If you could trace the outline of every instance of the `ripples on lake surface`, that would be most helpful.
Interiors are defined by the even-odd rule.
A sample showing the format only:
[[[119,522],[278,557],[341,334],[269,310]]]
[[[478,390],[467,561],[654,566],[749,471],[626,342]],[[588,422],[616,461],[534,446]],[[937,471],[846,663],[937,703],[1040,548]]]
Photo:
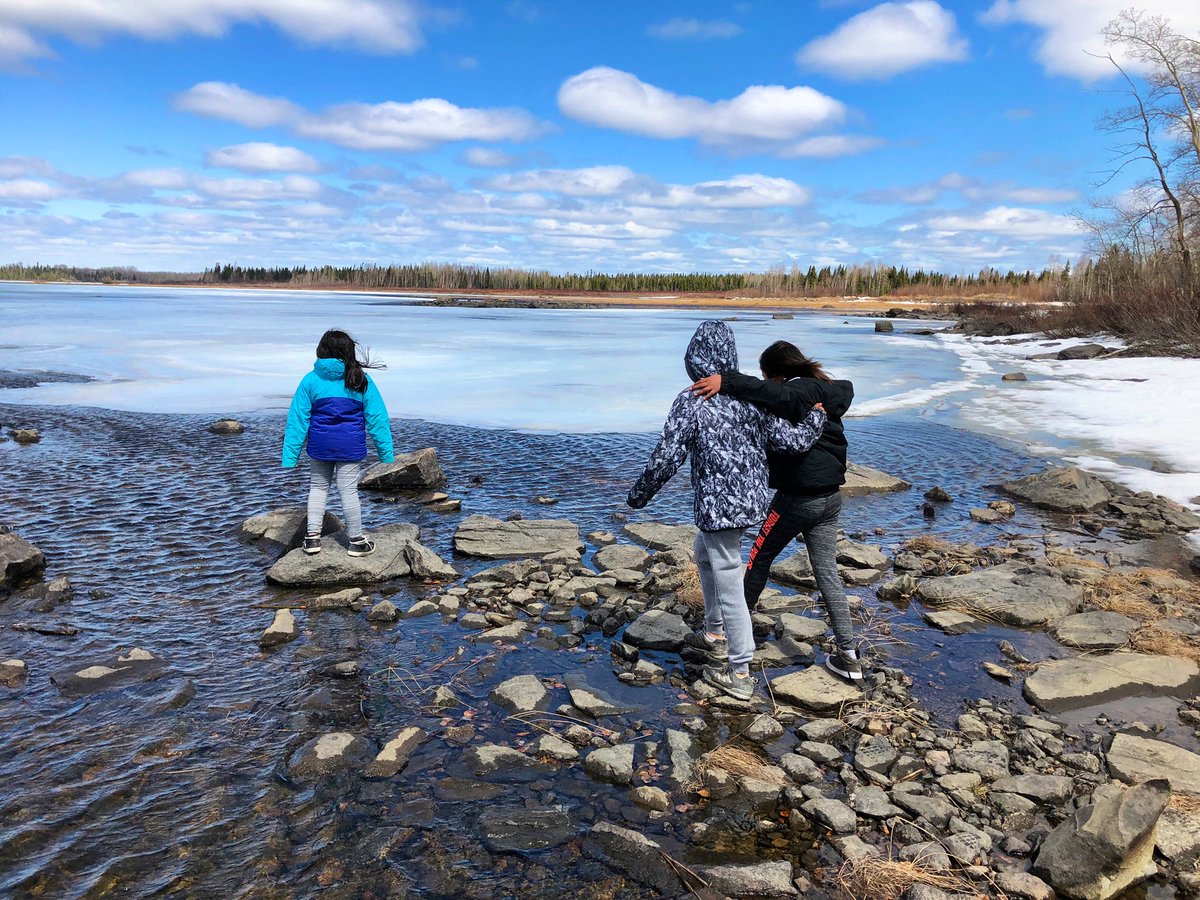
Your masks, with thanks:
[[[642,896],[644,891],[581,856],[575,842],[528,856],[489,853],[475,835],[475,819],[488,803],[463,798],[445,778],[463,776],[459,750],[439,739],[439,720],[418,710],[397,672],[422,672],[466,645],[462,665],[493,653],[458,676],[453,686],[474,710],[479,736],[511,745],[517,732],[485,699],[493,686],[510,674],[585,671],[591,684],[639,704],[648,740],[679,724],[671,686],[631,688],[614,679],[605,640],[594,632],[577,651],[551,650],[529,642],[512,653],[465,643],[459,626],[432,616],[377,628],[350,611],[304,613],[304,593],[268,587],[263,576],[272,559],[235,538],[242,519],[305,499],[306,475],[278,468],[282,416],[246,416],[247,433],[226,438],[206,432],[210,417],[0,406],[0,424],[41,428],[43,441],[31,447],[0,443],[0,519],[46,552],[49,576],[69,575],[76,594],[55,616],[82,629],[74,638],[11,631],[23,614],[0,602],[0,656],[26,659],[31,673],[24,688],[0,692],[0,896],[382,897],[409,889],[425,897]],[[539,435],[397,421],[393,426],[400,450],[435,446],[465,514],[569,518],[588,531],[620,528],[613,518],[655,439],[653,435]],[[848,422],[854,459],[914,480],[912,492],[847,500],[842,525],[888,548],[932,528],[942,537],[991,543],[998,531],[967,522],[966,510],[995,497],[983,486],[1037,467],[1033,461],[981,438],[905,415]],[[304,786],[288,780],[285,761],[297,746],[323,731],[347,729],[381,743],[408,723],[433,733],[398,778],[378,784],[352,777]],[[978,657],[994,650],[994,634],[950,639],[923,629],[901,634],[911,645],[891,648],[893,660],[915,677],[915,694],[950,715],[964,695],[1019,702],[1014,691],[979,674]],[[653,821],[627,803],[626,790],[591,783],[576,764],[533,786],[505,786],[498,803],[567,806],[582,823],[605,818],[649,831],[686,861],[704,862],[712,847],[689,846],[682,815]],[[99,653],[134,646],[147,648],[170,664],[157,681],[78,699],[64,697],[46,676]],[[417,523],[424,542],[448,559],[458,515],[441,515],[405,504],[374,503],[364,494],[367,528],[401,520]],[[256,643],[275,606],[298,608],[301,639],[265,655]],[[685,471],[637,520],[691,521],[691,496]],[[712,831],[736,851],[776,857],[788,851],[759,844],[735,821]],[[936,482],[956,500],[933,527],[922,520],[920,492]],[[317,674],[329,662],[360,660],[364,675],[347,683]],[[400,607],[433,591],[402,583],[386,588]],[[1023,510],[1007,531],[1040,534],[1041,523]],[[457,566],[467,574],[490,564],[459,558]],[[532,503],[539,494],[560,498],[553,508]],[[1024,647],[1046,638],[1008,634]],[[876,607],[872,587],[853,590]],[[650,653],[669,670],[678,658]],[[898,612],[897,626],[918,619]]]

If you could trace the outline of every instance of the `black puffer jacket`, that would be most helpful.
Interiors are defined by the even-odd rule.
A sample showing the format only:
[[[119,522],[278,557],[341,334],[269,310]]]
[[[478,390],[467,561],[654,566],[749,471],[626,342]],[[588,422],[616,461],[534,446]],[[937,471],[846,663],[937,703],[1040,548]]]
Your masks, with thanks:
[[[630,491],[626,502],[635,509],[645,506],[691,454],[696,525],[706,531],[757,526],[765,519],[770,500],[767,472],[767,450],[803,454],[819,437],[826,418],[822,411],[810,409],[796,426],[751,405],[720,395],[705,401],[685,389],[674,401],[660,439],[646,467]],[[738,366],[733,333],[725,322],[702,322],[689,343],[685,358],[686,373],[693,381]]]
[[[742,374],[732,367],[722,372],[721,394],[758,405],[768,412],[797,423],[819,402],[823,404],[828,415],[828,421],[819,439],[810,451],[799,457],[770,454],[770,485],[785,493],[809,496],[831,493],[844,484],[847,464],[847,444],[842,418],[850,407],[854,396],[853,383],[847,380],[828,381],[812,378],[795,378],[783,383],[768,381]]]

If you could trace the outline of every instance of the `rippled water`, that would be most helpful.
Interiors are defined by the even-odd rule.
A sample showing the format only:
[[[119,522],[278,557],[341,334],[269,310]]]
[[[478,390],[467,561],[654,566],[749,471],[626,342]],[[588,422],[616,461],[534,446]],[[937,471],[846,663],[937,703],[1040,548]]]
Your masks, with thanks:
[[[580,856],[576,843],[525,856],[491,854],[475,836],[475,820],[488,803],[460,797],[444,779],[468,774],[457,763],[462,751],[439,738],[440,723],[417,708],[402,671],[421,673],[465,646],[462,659],[440,670],[470,705],[479,736],[506,743],[522,740],[485,699],[492,686],[512,674],[586,672],[590,683],[643,708],[637,717],[650,740],[679,725],[671,686],[630,688],[613,677],[606,640],[594,633],[576,652],[525,644],[512,653],[467,644],[459,627],[433,616],[378,628],[350,612],[304,613],[302,593],[269,587],[263,577],[271,558],[235,539],[238,524],[250,515],[303,499],[303,478],[276,466],[283,419],[271,413],[248,417],[245,435],[223,438],[206,432],[207,417],[0,405],[0,425],[30,425],[43,431],[38,445],[0,444],[0,518],[47,552],[50,576],[69,575],[77,593],[55,616],[82,629],[74,638],[12,631],[24,614],[0,602],[0,658],[21,657],[30,665],[27,685],[0,695],[0,896],[387,896],[409,888],[423,896],[641,896],[644,891]],[[394,429],[401,447],[435,446],[466,513],[571,518],[583,531],[618,528],[613,516],[654,439],[652,435],[540,435],[401,421]],[[930,529],[918,507],[932,474],[956,497],[954,521],[932,526],[942,536],[992,542],[997,530],[965,522],[967,508],[993,498],[984,486],[1037,464],[984,439],[905,415],[852,422],[849,434],[859,461],[911,478],[919,487],[906,493],[847,500],[843,525],[887,546]],[[575,765],[533,786],[507,786],[492,804],[563,803],[580,820],[630,821],[654,833],[686,861],[711,859],[715,846],[772,857],[790,852],[745,837],[746,822],[724,821],[703,846],[683,835],[684,816],[653,823],[627,802],[625,790],[593,784]],[[348,729],[381,743],[407,723],[433,732],[401,777],[378,785],[351,778],[312,785],[292,784],[284,769],[292,750],[321,731]],[[954,714],[963,695],[1019,701],[1012,690],[978,673],[978,658],[993,655],[995,634],[950,639],[920,628],[889,652],[916,680],[916,693],[932,707]],[[170,663],[160,680],[79,699],[64,697],[47,676],[100,652],[142,646]],[[442,515],[404,504],[366,503],[368,526],[412,520],[428,545],[447,558],[458,515]],[[278,606],[298,606],[302,637],[274,653],[260,653],[256,640]],[[686,477],[679,476],[656,503],[635,518],[686,522],[691,515]],[[318,674],[327,663],[359,659],[364,675],[348,683]],[[1040,534],[1044,523],[1022,511],[1007,532]],[[1008,634],[1037,656],[1051,649],[1042,636]],[[425,592],[403,582],[390,588],[401,608]],[[531,502],[539,494],[560,498],[551,509]],[[458,558],[464,573],[486,564]],[[873,609],[873,587],[856,590]],[[915,620],[898,613],[897,627]]]

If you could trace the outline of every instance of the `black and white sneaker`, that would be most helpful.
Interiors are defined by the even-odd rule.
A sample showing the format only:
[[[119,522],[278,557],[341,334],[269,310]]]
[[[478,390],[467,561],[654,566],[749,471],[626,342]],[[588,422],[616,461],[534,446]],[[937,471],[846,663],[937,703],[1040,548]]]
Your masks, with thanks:
[[[729,659],[728,640],[712,640],[705,631],[691,633],[685,637],[685,645],[701,651],[708,655],[711,660],[721,665],[727,664]]]
[[[703,671],[702,678],[705,682],[721,691],[728,696],[740,701],[749,702],[753,697],[757,679],[751,676],[740,677],[734,674],[730,665],[722,668],[706,667]]]
[[[864,673],[862,663],[855,651],[843,651],[839,650],[827,656],[825,663],[827,669],[845,680],[853,682],[864,680]]]
[[[363,536],[351,539],[347,553],[352,557],[363,557],[372,554],[376,548],[375,543]]]
[[[303,541],[303,550],[306,554],[313,555],[320,553],[322,549],[322,540],[320,535],[307,534]]]

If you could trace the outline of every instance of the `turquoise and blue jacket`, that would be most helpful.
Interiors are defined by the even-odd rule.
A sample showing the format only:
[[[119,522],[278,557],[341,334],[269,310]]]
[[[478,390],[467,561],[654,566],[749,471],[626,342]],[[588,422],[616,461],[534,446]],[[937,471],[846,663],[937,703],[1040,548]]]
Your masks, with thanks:
[[[367,389],[361,393],[350,390],[344,384],[345,363],[336,359],[318,359],[313,368],[301,381],[294,395],[288,415],[283,451],[283,467],[296,467],[307,437],[307,452],[311,458],[324,461],[361,461],[367,456],[366,438],[368,430],[381,462],[394,462],[394,449],[387,410],[375,384],[367,375]]]

